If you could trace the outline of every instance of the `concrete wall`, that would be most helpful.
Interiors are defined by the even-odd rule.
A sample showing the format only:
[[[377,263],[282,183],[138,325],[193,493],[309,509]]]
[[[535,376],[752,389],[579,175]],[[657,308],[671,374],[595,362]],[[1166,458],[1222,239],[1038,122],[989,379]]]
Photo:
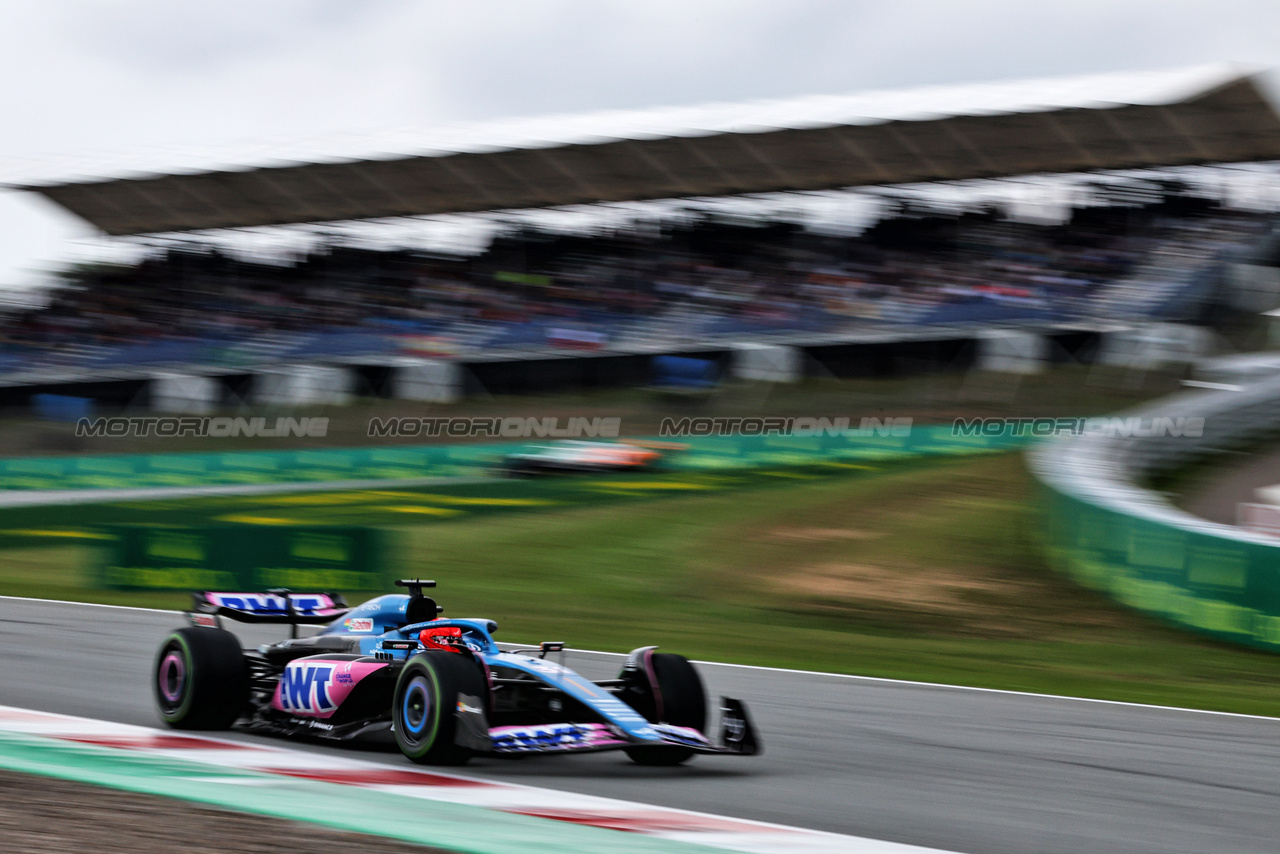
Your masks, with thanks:
[[[731,363],[731,376],[740,379],[771,382],[793,383],[799,381],[803,374],[803,352],[798,348],[793,346],[746,343],[734,345]]]
[[[1104,335],[1100,362],[1105,365],[1143,369],[1154,369],[1172,365],[1194,363],[1212,353],[1215,346],[1214,334],[1204,328],[1172,323],[1148,323]]]
[[[252,403],[260,405],[343,405],[349,402],[353,394],[355,383],[354,371],[345,367],[306,365],[295,365],[256,374],[252,391]]]
[[[1050,340],[1044,336],[1036,333],[1010,329],[985,331],[979,336],[978,345],[977,367],[981,370],[1018,374],[1035,374],[1044,371],[1050,356]]]
[[[173,373],[156,375],[152,380],[150,392],[150,404],[153,411],[165,413],[202,415],[212,412],[220,403],[221,385],[215,378],[197,375]]]
[[[422,359],[399,365],[392,370],[392,396],[397,399],[438,403],[452,403],[463,397],[463,369],[458,362],[435,359]]]

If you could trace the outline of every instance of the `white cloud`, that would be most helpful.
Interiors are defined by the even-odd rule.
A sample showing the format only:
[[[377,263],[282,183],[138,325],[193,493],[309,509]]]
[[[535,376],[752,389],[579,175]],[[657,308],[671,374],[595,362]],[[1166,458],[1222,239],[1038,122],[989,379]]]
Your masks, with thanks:
[[[1188,65],[1225,60],[1280,65],[1280,3],[1136,0],[1030,3],[999,0],[916,2],[649,0],[643,3],[584,0],[417,2],[410,0],[233,0],[202,4],[133,0],[10,4],[0,9],[0,63],[5,119],[0,125],[0,159],[211,146],[258,138],[421,127],[452,121],[1047,75]],[[65,241],[86,230],[31,199],[0,194],[0,285],[68,254]]]

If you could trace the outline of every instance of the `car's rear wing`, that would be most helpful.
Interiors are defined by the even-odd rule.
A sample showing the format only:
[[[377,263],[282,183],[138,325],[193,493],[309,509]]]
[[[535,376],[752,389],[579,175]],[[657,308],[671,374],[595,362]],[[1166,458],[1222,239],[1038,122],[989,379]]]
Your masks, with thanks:
[[[193,609],[186,614],[193,625],[219,628],[222,616],[238,622],[263,624],[304,625],[325,624],[346,614],[349,610],[342,595],[325,593],[298,593],[286,590],[271,590],[266,592],[246,593],[202,591],[193,593]]]

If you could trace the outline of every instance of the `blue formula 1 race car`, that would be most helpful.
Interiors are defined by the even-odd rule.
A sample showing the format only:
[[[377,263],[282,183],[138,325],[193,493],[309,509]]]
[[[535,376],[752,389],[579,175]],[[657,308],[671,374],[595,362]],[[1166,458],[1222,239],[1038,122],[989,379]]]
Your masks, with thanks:
[[[761,745],[742,701],[721,698],[720,737],[715,744],[706,735],[708,708],[701,677],[685,658],[643,647],[628,654],[618,678],[592,682],[546,656],[564,650],[564,644],[547,642],[534,649],[501,651],[491,638],[497,625],[488,619],[445,619],[436,601],[422,593],[434,581],[396,581],[409,593],[382,595],[349,610],[340,597],[276,590],[257,594],[200,592],[187,616],[191,626],[174,631],[163,642],[155,662],[153,685],[159,712],[168,725],[179,729],[212,730],[232,728],[343,741],[392,737],[403,753],[417,763],[457,765],[476,755],[516,756],[619,750],[641,765],[677,765],[700,753],[754,755]],[[290,625],[292,638],[248,651],[221,620]],[[317,635],[297,638],[297,625],[325,624]]]

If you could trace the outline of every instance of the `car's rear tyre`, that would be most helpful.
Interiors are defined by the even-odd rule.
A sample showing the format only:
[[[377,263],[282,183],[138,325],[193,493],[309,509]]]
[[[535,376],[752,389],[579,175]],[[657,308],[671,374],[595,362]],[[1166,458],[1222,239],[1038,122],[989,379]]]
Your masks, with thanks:
[[[221,730],[230,728],[247,708],[250,696],[249,668],[236,635],[222,629],[187,627],[174,632],[162,643],[153,672],[153,688],[160,715],[170,727],[191,730]]]
[[[693,665],[683,656],[665,653],[651,653],[648,660],[660,695],[655,694],[650,680],[644,672],[632,674],[630,683],[621,696],[651,723],[665,723],[704,731],[707,717],[707,702],[702,680]],[[628,757],[638,764],[648,766],[674,766],[685,762],[696,754],[693,749],[676,747],[653,747],[642,746],[624,748]]]
[[[437,765],[462,765],[473,755],[473,751],[455,743],[456,727],[456,712],[460,693],[477,698],[487,697],[488,690],[483,673],[473,658],[467,654],[433,650],[416,655],[407,662],[399,675],[393,697],[392,709],[393,729],[397,744],[406,757],[417,763]]]

